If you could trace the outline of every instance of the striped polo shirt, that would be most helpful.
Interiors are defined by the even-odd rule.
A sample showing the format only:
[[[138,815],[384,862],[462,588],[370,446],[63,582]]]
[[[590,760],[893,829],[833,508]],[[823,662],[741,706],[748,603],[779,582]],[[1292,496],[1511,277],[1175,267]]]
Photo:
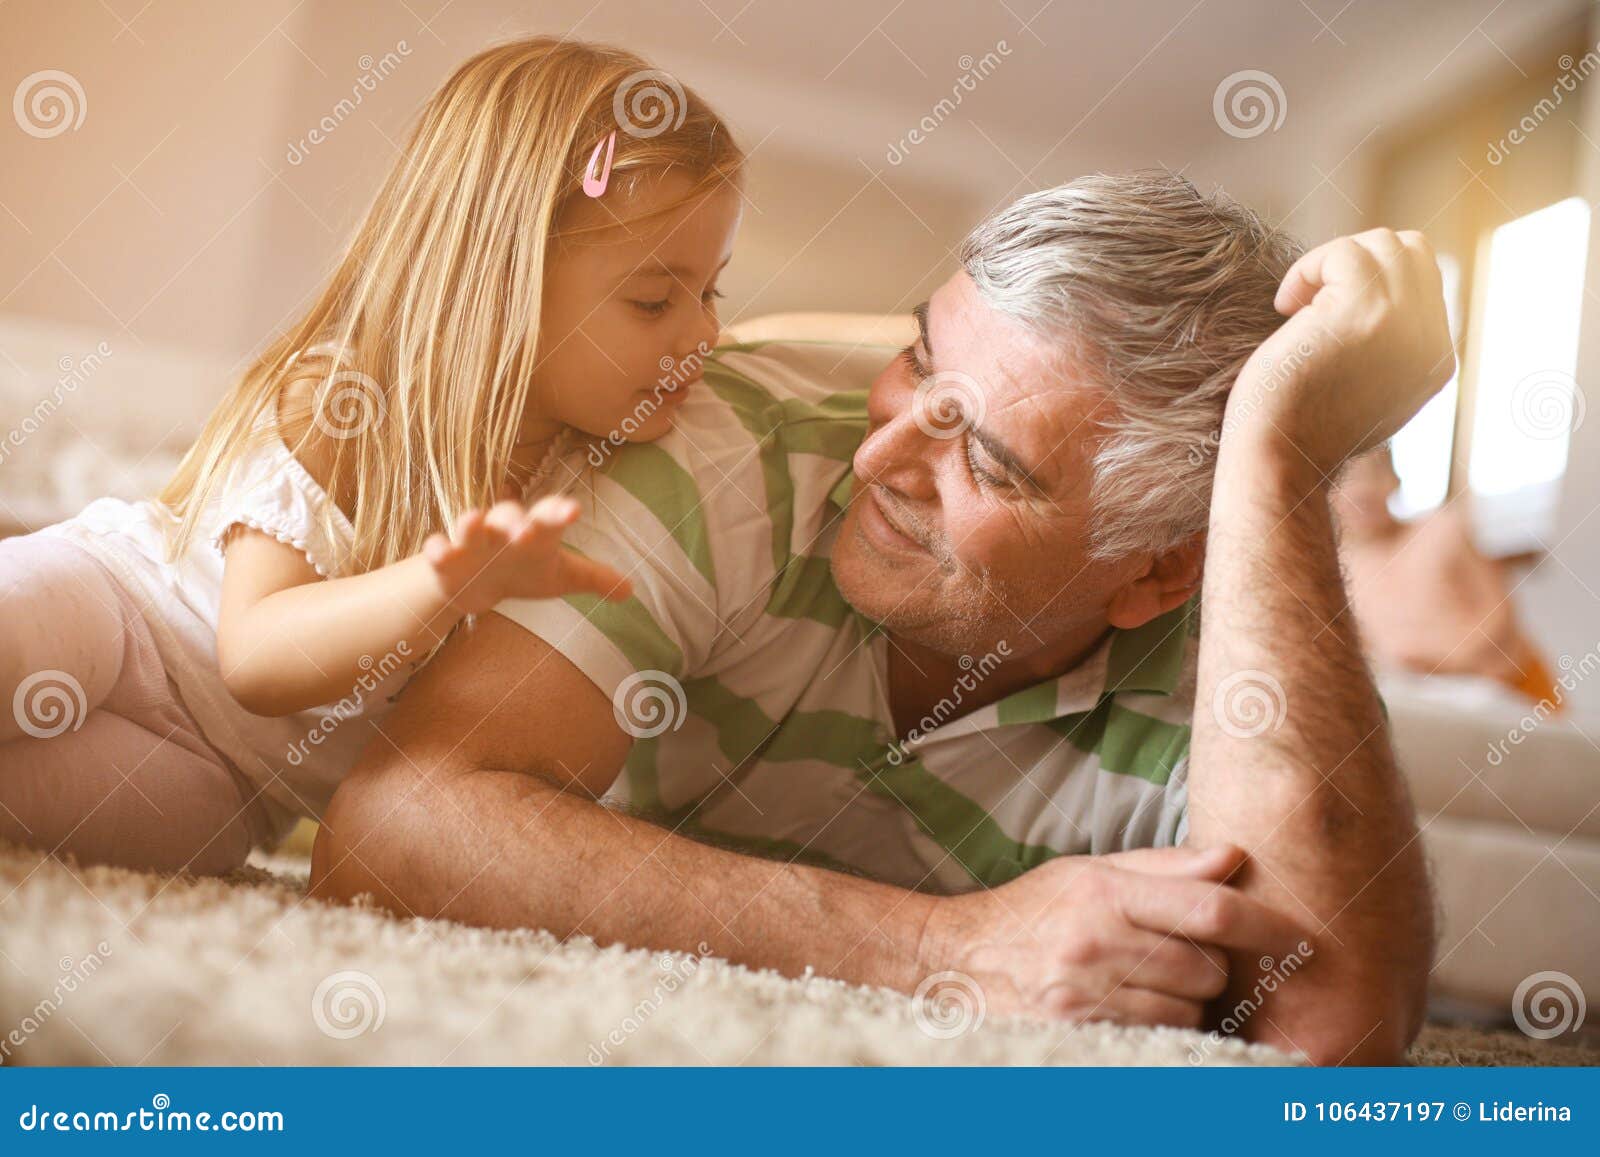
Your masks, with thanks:
[[[1185,831],[1186,767],[1194,677],[1189,608],[1181,608],[1134,631],[1114,631],[1078,668],[966,714],[961,709],[1004,655],[963,656],[952,692],[907,736],[896,735],[888,691],[888,642],[883,628],[847,605],[832,581],[828,557],[851,489],[851,458],[867,429],[866,388],[895,351],[824,343],[758,343],[720,348],[679,410],[672,433],[650,444],[599,444],[573,452],[562,464],[563,488],[585,507],[567,545],[632,577],[635,594],[619,604],[581,594],[558,600],[512,600],[496,608],[566,656],[612,699],[618,722],[636,739],[611,796],[683,835],[761,854],[855,872],[910,888],[945,894],[998,885],[1058,854],[1106,852],[1180,842]]]

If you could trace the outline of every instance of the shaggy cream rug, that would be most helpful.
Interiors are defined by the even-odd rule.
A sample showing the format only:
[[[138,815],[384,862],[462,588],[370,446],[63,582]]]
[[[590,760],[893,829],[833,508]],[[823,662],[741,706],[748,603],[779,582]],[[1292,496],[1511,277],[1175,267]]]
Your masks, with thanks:
[[[0,1058],[11,1064],[901,1064],[1264,1065],[1295,1063],[1277,1051],[1182,1031],[1051,1025],[979,1016],[971,994],[957,986],[918,1006],[904,996],[814,977],[794,981],[715,960],[562,941],[542,932],[490,932],[445,922],[397,919],[379,911],[328,906],[304,899],[307,860],[263,858],[229,880],[201,880],[77,866],[0,844]],[[1596,1063],[1599,1053],[1506,1035],[1431,1028],[1413,1054],[1423,1064]]]

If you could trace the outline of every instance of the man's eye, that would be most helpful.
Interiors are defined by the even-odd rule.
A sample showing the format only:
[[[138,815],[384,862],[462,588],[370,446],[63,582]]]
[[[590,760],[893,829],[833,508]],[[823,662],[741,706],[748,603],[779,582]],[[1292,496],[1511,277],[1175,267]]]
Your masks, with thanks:
[[[976,442],[968,436],[966,440],[966,454],[970,470],[976,481],[987,487],[1015,489],[1014,484],[1009,480],[993,473],[981,464],[976,453]]]
[[[648,301],[632,300],[631,304],[645,314],[652,317],[658,317],[665,313],[670,304],[670,299],[662,299],[658,301]]]

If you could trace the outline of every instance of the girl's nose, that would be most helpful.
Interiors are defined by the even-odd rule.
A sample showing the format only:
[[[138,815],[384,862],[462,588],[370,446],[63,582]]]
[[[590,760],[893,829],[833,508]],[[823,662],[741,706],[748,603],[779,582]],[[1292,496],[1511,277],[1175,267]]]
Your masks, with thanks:
[[[690,343],[688,349],[679,354],[679,360],[683,361],[692,356],[698,359],[714,348],[720,335],[720,324],[714,309],[701,310],[699,318],[686,336],[686,340]]]

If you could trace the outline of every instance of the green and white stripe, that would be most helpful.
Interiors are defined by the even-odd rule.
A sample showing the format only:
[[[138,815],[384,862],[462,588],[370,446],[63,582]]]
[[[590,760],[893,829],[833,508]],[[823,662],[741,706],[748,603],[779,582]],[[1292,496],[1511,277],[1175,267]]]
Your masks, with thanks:
[[[586,506],[568,535],[569,545],[632,576],[635,596],[618,605],[588,597],[504,603],[497,609],[562,652],[620,705],[633,691],[655,692],[662,714],[643,727],[613,793],[683,834],[940,893],[995,886],[1054,856],[1176,843],[1185,833],[1185,777],[1195,670],[1188,607],[1132,631],[1116,633],[1079,668],[901,742],[894,731],[887,692],[887,642],[881,629],[844,603],[827,564],[848,491],[851,456],[866,430],[866,389],[892,351],[821,343],[765,343],[721,348],[677,416],[674,431],[654,444],[616,447],[598,468],[576,453],[567,460],[568,490]]]

